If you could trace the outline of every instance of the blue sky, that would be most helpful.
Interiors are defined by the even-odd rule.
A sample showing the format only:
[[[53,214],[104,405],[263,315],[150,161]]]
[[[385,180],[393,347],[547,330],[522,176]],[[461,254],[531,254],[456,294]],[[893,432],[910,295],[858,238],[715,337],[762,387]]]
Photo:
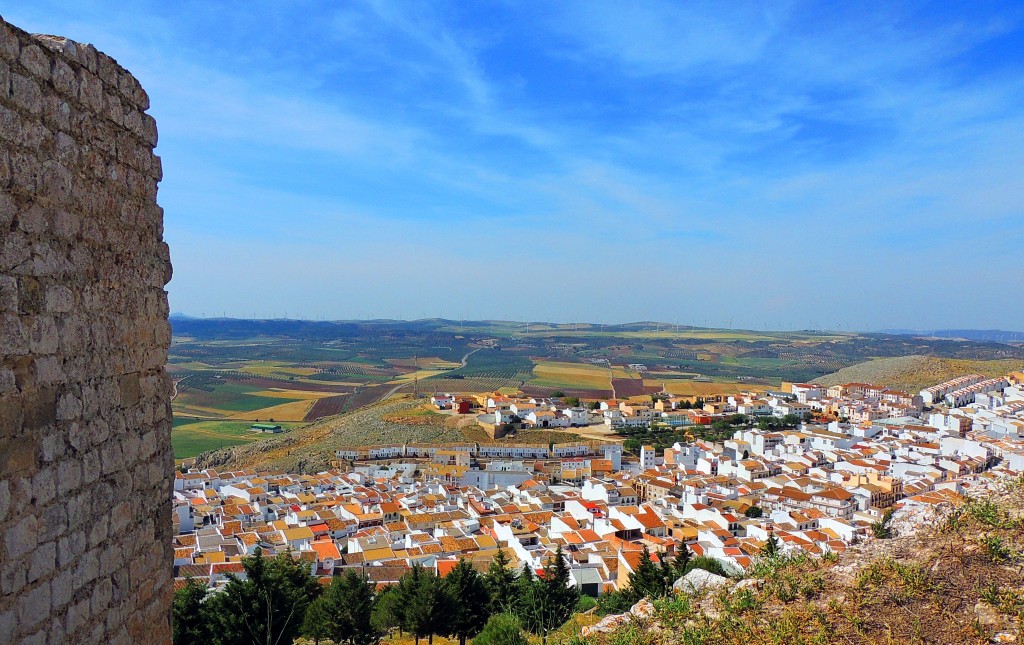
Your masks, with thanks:
[[[420,2],[35,2],[0,9],[6,19],[26,29],[92,42],[134,72],[150,93],[165,175],[159,191],[176,274],[169,287],[172,310],[194,314],[305,318],[448,317],[614,322],[642,319],[755,328],[1022,327],[1024,303],[1024,4],[947,1],[938,3]]]

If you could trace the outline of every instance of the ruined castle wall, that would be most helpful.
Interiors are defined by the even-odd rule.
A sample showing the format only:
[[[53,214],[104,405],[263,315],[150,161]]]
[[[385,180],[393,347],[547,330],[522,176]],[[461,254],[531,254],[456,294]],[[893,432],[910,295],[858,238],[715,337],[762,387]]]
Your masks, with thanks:
[[[110,58],[91,47],[54,37],[33,36],[0,20],[0,643],[161,643],[170,641],[169,610],[171,589],[170,516],[170,386],[164,367],[170,340],[165,286],[171,275],[156,194],[162,168],[153,153],[157,135],[154,120],[145,113],[149,100],[137,80]]]

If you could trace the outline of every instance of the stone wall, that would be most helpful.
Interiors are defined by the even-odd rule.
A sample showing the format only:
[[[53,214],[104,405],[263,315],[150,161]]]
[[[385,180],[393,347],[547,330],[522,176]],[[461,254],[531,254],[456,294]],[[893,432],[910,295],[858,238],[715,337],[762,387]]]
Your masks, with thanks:
[[[156,123],[145,113],[149,100],[137,80],[110,58],[89,46],[54,37],[30,35],[0,20],[0,643],[161,643],[170,641],[169,608],[172,589],[170,539],[170,387],[164,366],[170,339],[165,286],[171,275],[156,193],[162,167],[154,154]]]

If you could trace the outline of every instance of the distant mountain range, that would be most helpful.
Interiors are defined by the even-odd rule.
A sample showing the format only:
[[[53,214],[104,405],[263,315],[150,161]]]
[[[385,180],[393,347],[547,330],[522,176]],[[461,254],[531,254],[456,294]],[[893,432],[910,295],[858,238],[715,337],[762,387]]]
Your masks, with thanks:
[[[920,336],[937,338],[958,339],[977,341],[1002,342],[1007,343],[1024,342],[1024,332],[1018,331],[994,330],[954,329],[931,330],[891,329],[881,330],[881,333],[899,335]]]

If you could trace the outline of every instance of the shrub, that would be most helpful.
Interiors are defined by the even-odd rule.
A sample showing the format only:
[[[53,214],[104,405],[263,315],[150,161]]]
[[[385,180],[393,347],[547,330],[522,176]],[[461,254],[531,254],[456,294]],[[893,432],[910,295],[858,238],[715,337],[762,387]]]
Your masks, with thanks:
[[[472,640],[472,645],[529,645],[529,641],[524,633],[518,618],[510,614],[495,614],[489,618],[482,632]]]

